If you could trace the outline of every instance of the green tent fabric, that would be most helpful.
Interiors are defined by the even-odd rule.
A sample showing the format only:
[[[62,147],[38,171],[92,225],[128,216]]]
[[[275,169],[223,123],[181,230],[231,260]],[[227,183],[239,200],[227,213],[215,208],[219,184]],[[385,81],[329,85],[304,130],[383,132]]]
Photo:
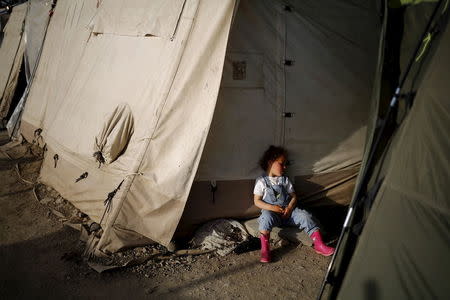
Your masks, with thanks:
[[[384,162],[385,177],[372,207],[370,214],[355,251],[338,295],[338,299],[447,299],[450,292],[450,287],[447,282],[450,274],[450,262],[447,257],[450,252],[449,230],[450,226],[449,180],[450,160],[450,141],[448,137],[450,130],[450,89],[447,81],[448,67],[450,63],[450,31],[448,25],[420,85],[412,108],[391,142],[390,158]]]

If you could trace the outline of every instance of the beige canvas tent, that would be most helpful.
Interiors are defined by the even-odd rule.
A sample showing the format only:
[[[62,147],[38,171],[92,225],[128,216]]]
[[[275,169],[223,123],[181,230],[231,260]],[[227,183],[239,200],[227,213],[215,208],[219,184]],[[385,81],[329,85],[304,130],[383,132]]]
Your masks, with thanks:
[[[10,106],[17,84],[20,69],[23,59],[23,55],[25,46],[25,42],[23,36],[24,23],[27,10],[27,4],[24,3],[13,7],[5,27],[3,29],[3,38],[0,43],[0,121],[7,117]]]
[[[47,0],[29,0],[25,3],[13,5],[10,14],[5,9],[6,21],[4,40],[0,42],[0,94],[2,95],[0,99],[0,117],[3,123],[7,123],[6,127],[11,137],[17,137],[18,127],[18,123],[23,110],[25,100],[34,75],[36,64],[40,55],[47,28],[53,1]]]
[[[104,232],[96,248],[104,252],[113,252],[125,247],[155,241],[167,245],[178,227],[179,232],[208,220],[221,217],[255,217],[258,212],[251,199],[254,178],[258,176],[257,159],[269,144],[282,144],[290,151],[289,174],[306,203],[347,204],[362,157],[371,95],[377,67],[382,20],[379,15],[383,5],[377,1],[283,1],[231,0],[111,1],[59,0],[48,29],[42,53],[21,123],[21,132],[27,140],[47,146],[40,179],[57,190],[77,207],[102,224]]]

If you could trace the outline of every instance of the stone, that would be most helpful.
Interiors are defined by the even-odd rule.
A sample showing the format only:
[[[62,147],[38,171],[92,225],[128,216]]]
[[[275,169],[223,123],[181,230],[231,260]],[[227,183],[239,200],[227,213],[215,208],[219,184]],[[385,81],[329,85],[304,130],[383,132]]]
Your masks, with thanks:
[[[300,243],[307,246],[312,246],[312,240],[304,231],[299,229],[295,227],[275,227],[272,231],[270,237],[274,244],[278,243],[281,239],[285,239],[291,242],[296,243]],[[259,237],[258,223],[258,219],[257,218],[251,219],[244,222],[243,224],[246,229],[251,235],[255,237]]]
[[[53,199],[49,197],[47,197],[43,198],[40,202],[40,203],[45,205],[51,202]]]
[[[281,239],[277,242],[276,246],[279,247],[284,247],[289,245],[289,241],[285,239]]]
[[[170,241],[170,243],[166,246],[168,247],[166,247],[168,251],[172,253],[176,251],[177,249],[176,243],[174,241]]]
[[[101,227],[98,223],[94,222],[91,222],[89,225],[88,223],[90,231],[93,232],[94,232],[101,229]]]

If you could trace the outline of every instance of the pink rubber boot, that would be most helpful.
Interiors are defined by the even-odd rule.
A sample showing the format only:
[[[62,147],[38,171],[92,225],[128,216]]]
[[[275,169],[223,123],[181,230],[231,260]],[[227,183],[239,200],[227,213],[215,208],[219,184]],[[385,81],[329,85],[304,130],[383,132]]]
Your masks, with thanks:
[[[260,236],[261,246],[261,255],[260,262],[267,263],[269,263],[271,260],[270,250],[269,239],[270,236],[261,234]]]
[[[333,254],[335,250],[334,248],[326,246],[323,242],[322,239],[319,229],[311,235],[311,239],[313,240],[315,252],[324,256],[329,256]]]

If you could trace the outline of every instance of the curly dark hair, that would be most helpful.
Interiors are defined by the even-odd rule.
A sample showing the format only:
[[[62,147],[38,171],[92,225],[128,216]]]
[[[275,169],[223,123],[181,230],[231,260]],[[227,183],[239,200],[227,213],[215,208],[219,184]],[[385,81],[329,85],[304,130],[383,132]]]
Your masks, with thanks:
[[[265,171],[267,170],[269,166],[269,162],[274,161],[281,156],[283,156],[287,157],[287,151],[283,148],[278,146],[270,145],[269,147],[264,153],[259,162],[259,166]]]

